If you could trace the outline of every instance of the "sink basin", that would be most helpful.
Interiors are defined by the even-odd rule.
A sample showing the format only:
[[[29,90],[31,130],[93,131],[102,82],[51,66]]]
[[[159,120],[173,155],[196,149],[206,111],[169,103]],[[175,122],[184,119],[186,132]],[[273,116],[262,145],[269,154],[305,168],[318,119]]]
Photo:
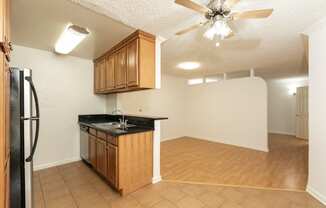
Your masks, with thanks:
[[[124,125],[118,122],[109,122],[105,123],[93,123],[92,125],[96,126],[94,127],[109,129],[117,129],[124,130],[132,127],[136,127],[136,125],[130,124]]]

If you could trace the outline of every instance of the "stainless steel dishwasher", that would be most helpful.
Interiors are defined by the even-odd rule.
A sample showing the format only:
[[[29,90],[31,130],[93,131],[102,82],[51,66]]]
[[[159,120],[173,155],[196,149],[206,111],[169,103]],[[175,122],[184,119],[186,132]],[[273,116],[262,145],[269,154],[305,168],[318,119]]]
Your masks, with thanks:
[[[83,160],[88,163],[90,163],[89,156],[89,150],[88,135],[89,127],[81,125],[80,126],[80,155]]]

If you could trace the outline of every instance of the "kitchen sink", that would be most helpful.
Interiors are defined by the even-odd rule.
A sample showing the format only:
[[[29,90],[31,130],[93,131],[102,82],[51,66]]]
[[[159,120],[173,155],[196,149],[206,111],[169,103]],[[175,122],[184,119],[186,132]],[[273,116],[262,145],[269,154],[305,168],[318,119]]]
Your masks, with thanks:
[[[131,124],[127,124],[125,125],[118,122],[108,122],[106,123],[93,123],[92,125],[96,126],[95,127],[107,129],[117,129],[124,130],[129,128],[136,127],[136,125]]]

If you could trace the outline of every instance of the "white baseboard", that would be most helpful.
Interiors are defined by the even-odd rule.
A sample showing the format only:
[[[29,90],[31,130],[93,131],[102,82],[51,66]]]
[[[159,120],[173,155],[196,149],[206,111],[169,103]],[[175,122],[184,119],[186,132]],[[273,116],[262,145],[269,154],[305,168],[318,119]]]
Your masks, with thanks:
[[[306,191],[315,198],[323,204],[326,205],[326,196],[325,196],[319,192],[317,191],[313,188],[309,186],[308,185]]]
[[[160,182],[162,179],[162,177],[160,176],[156,177],[153,177],[152,180],[152,184],[154,184]]]
[[[33,169],[35,171],[44,169],[56,166],[62,165],[73,162],[79,161],[82,159],[79,157],[77,158],[73,158],[67,159],[60,161],[58,161],[50,163],[43,164],[39,165],[35,165]]]

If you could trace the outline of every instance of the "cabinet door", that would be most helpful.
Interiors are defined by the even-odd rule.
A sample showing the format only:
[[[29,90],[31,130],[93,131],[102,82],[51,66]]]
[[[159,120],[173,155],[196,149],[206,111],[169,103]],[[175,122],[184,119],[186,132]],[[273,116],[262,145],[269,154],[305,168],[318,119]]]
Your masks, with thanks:
[[[107,175],[107,159],[106,146],[106,142],[98,138],[97,137],[96,144],[96,157],[97,157],[96,161],[97,165],[96,164],[96,169],[101,175],[106,177]]]
[[[117,174],[118,166],[117,168],[118,161],[117,163],[118,155],[118,151],[117,146],[111,145],[113,144],[108,144],[107,149],[107,168],[108,170],[107,175],[107,179],[112,185],[116,187],[118,186]]]
[[[11,1],[9,0],[3,0],[5,4],[4,7],[4,17],[5,15],[4,24],[4,31],[5,41],[8,43],[12,42],[11,41],[11,29],[10,25],[11,21]]]
[[[127,51],[125,47],[121,49],[117,52],[116,59],[115,67],[116,65],[115,82],[115,88],[121,89],[119,88],[125,88],[126,86],[126,72],[127,64],[126,66],[127,58]]]
[[[5,36],[4,32],[5,34],[5,28],[4,30],[5,24],[5,0],[0,0],[0,42],[5,42]]]
[[[107,90],[111,90],[115,88],[115,54],[111,54],[106,60],[106,88]]]
[[[100,66],[99,62],[96,62],[94,65],[94,92],[96,93],[100,92]]]
[[[136,39],[127,46],[127,85],[131,87],[132,86],[138,86],[139,84],[139,79],[138,60],[138,39]]]
[[[1,0],[0,3],[0,40],[1,48],[4,53],[7,60],[9,61],[10,59],[11,44],[10,23],[10,0]]]
[[[10,208],[10,166],[9,168],[10,161],[8,161],[5,169],[5,175],[4,173],[5,181],[5,200],[4,205],[5,203],[5,208]]]
[[[10,154],[10,74],[9,67],[8,63],[4,60],[5,64],[5,160],[6,162],[9,160]]]
[[[99,66],[100,64],[99,68],[100,72],[99,70],[99,78],[100,76],[99,81],[100,81],[99,88],[100,91],[104,91],[106,87],[106,60],[104,59],[100,61]]]
[[[96,158],[97,160],[96,151],[96,137],[95,137],[91,135],[89,135],[89,157],[91,165],[96,169],[96,163],[97,165]]]

